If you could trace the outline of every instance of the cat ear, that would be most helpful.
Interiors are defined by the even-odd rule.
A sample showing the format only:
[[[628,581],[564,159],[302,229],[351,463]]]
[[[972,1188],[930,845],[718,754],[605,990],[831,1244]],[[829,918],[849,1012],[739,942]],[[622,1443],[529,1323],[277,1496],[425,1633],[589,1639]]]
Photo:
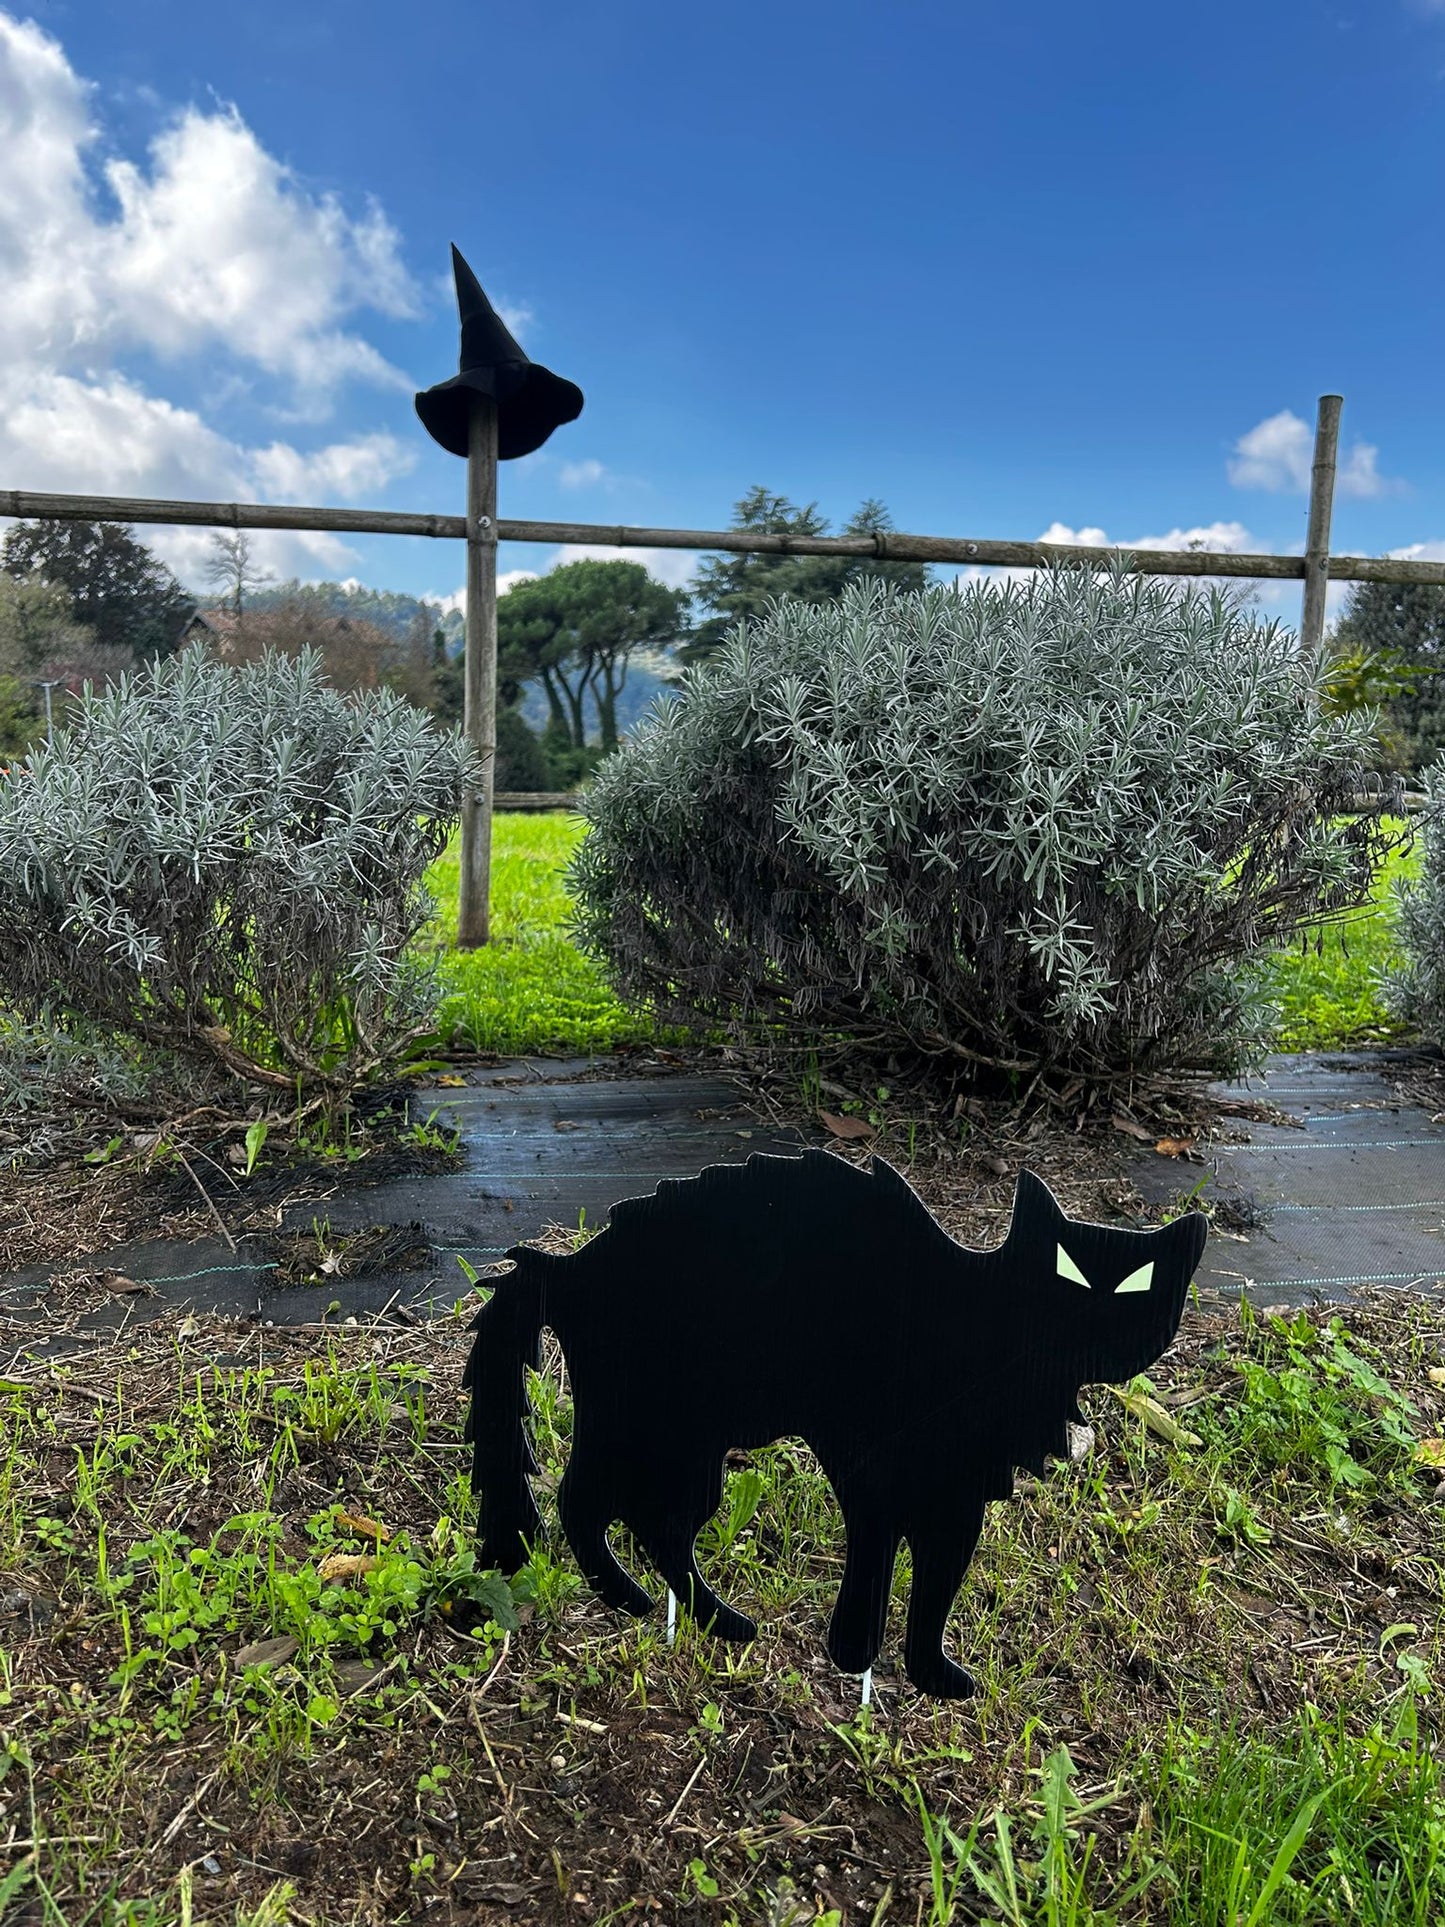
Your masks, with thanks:
[[[1020,1172],[1016,1188],[1013,1206],[1013,1223],[1018,1226],[1031,1220],[1066,1221],[1066,1216],[1047,1185],[1033,1173],[1025,1169]]]

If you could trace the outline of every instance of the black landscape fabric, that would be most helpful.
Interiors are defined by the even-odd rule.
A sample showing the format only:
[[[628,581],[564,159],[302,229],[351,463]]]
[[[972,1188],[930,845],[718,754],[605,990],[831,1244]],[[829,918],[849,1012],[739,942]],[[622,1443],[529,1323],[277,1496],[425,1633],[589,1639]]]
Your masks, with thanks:
[[[1065,1454],[1082,1384],[1127,1381],[1154,1363],[1173,1341],[1208,1227],[1200,1212],[1146,1232],[1070,1220],[1038,1177],[1020,1175],[1008,1237],[994,1251],[976,1252],[948,1237],[904,1179],[880,1158],[865,1171],[821,1150],[796,1158],[754,1156],[616,1205],[601,1234],[567,1257],[521,1246],[472,1326],[476,1335],[466,1377],[485,1562],[515,1572],[540,1529],[525,1429],[525,1368],[539,1364],[542,1329],[553,1331],[566,1358],[575,1404],[571,1455],[558,1495],[560,1522],[582,1569],[607,1604],[640,1615],[655,1603],[615,1559],[607,1531],[620,1518],[683,1604],[720,1638],[751,1639],[757,1628],[710,1590],[696,1566],[695,1539],[720,1503],[727,1451],[800,1436],[814,1451],[838,1499],[847,1531],[846,1566],[827,1641],[832,1658],[847,1673],[871,1668],[883,1639],[896,1552],[906,1538],[913,1560],[904,1663],[916,1687],[943,1698],[971,1693],[972,1678],[943,1653],[945,1622],[975,1547],[988,1501],[1010,1495],[1015,1466],[1041,1474],[1047,1454]]]

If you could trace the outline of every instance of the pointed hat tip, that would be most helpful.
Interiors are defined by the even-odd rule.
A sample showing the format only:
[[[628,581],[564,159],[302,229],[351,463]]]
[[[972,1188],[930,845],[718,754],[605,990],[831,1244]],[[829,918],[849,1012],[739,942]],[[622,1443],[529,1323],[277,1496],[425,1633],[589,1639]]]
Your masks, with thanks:
[[[453,273],[459,310],[463,320],[470,314],[480,311],[490,312],[491,306],[475,274],[455,243],[451,243]]]

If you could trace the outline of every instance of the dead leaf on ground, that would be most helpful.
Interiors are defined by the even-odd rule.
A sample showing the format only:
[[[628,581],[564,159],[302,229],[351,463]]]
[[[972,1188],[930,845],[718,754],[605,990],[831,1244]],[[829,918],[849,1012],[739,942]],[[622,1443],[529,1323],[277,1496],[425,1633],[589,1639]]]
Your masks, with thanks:
[[[324,1581],[347,1580],[359,1577],[377,1568],[383,1562],[373,1555],[334,1553],[328,1555],[319,1562],[317,1570],[319,1575]]]
[[[339,1663],[335,1668],[335,1678],[340,1691],[347,1697],[364,1690],[376,1679],[382,1670],[374,1661],[361,1660]]]
[[[233,1665],[240,1667],[252,1665],[263,1666],[277,1666],[290,1660],[299,1649],[300,1640],[292,1636],[279,1636],[252,1642],[238,1649],[233,1656]]]
[[[1142,1421],[1145,1427],[1171,1444],[1197,1446],[1202,1442],[1199,1437],[1180,1425],[1158,1401],[1148,1394],[1112,1386],[1108,1387],[1131,1414]]]
[[[818,1115],[827,1130],[835,1137],[845,1140],[855,1140],[875,1136],[875,1128],[866,1119],[852,1116],[841,1116],[826,1110],[820,1110]]]
[[[1116,1114],[1111,1119],[1112,1126],[1115,1130],[1132,1137],[1142,1142],[1154,1143],[1155,1139],[1154,1132],[1128,1118]]]
[[[434,1082],[436,1086],[451,1088],[466,1087],[467,1080],[464,1076],[452,1074],[444,1074],[435,1078]]]
[[[979,1160],[983,1167],[998,1176],[1005,1176],[1009,1175],[1011,1167],[1006,1159],[996,1156],[986,1156]]]
[[[1445,1438],[1433,1437],[1420,1440],[1415,1447],[1414,1460],[1418,1467],[1430,1470],[1445,1471]]]
[[[1158,1140],[1154,1147],[1157,1153],[1175,1158],[1188,1156],[1195,1151],[1195,1140],[1188,1138],[1172,1138],[1166,1137]]]
[[[1445,1366],[1436,1366],[1428,1368],[1428,1377],[1430,1384],[1438,1386],[1445,1386]]]
[[[556,1119],[553,1123],[554,1132],[564,1133],[577,1130],[581,1127],[577,1121],[568,1119]]]
[[[389,1529],[368,1515],[352,1513],[340,1508],[334,1515],[337,1525],[344,1530],[379,1543],[385,1543],[391,1536]]]
[[[101,1271],[96,1274],[96,1279],[101,1287],[115,1295],[142,1295],[157,1296],[155,1289],[149,1282],[136,1280],[125,1274],[115,1271]]]

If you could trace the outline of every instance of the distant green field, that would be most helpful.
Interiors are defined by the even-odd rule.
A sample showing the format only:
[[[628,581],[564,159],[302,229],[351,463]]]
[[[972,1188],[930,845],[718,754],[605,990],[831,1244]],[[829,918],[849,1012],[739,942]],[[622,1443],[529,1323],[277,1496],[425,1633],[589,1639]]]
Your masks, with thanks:
[[[449,1046],[509,1055],[533,1052],[594,1053],[654,1036],[651,1021],[625,1009],[611,993],[598,966],[580,953],[565,934],[569,904],[562,873],[584,830],[581,818],[569,815],[500,814],[494,821],[491,943],[477,952],[446,951],[440,974],[445,994],[438,1027]],[[429,873],[428,884],[438,901],[440,927],[449,943],[456,929],[459,868],[455,844]]]
[[[1379,990],[1378,974],[1397,958],[1393,881],[1418,874],[1418,849],[1395,854],[1378,880],[1372,906],[1324,929],[1317,949],[1313,940],[1305,951],[1296,948],[1278,958],[1272,969],[1273,984],[1282,1004],[1282,1024],[1277,1047],[1286,1051],[1384,1044],[1409,1035],[1387,1010]]]
[[[576,815],[498,815],[494,828],[492,944],[472,954],[447,950],[442,960],[443,1004],[439,1027],[448,1045],[506,1054],[603,1051],[656,1036],[651,1020],[626,1009],[610,991],[598,966],[579,952],[567,936],[568,898],[562,875],[585,827]],[[1319,949],[1294,950],[1278,958],[1270,972],[1284,1011],[1278,1047],[1289,1051],[1386,1043],[1404,1034],[1383,1005],[1377,975],[1396,955],[1391,884],[1396,877],[1416,873],[1417,853],[1394,857],[1378,884],[1373,906],[1324,931]],[[428,875],[438,903],[440,928],[450,942],[456,926],[458,867],[455,845]]]

